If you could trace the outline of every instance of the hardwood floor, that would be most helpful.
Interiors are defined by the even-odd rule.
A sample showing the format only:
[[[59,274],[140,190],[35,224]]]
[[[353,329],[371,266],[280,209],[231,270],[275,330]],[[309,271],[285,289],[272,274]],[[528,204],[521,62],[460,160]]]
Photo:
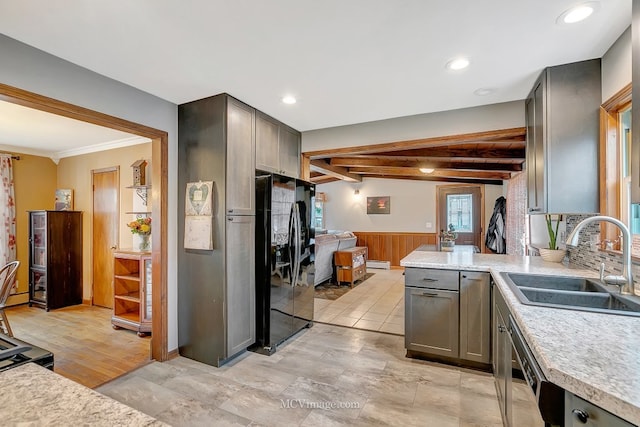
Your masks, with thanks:
[[[140,338],[134,331],[113,329],[110,322],[112,310],[95,306],[77,305],[47,312],[43,309],[23,305],[5,309],[15,337],[48,350],[54,354],[54,371],[87,387],[94,388],[150,362],[150,336]]]

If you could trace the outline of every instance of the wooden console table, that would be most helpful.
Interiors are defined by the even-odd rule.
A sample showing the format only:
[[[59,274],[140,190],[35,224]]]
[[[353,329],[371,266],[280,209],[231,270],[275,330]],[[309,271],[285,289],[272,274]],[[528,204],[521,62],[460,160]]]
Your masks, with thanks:
[[[356,246],[348,249],[334,252],[334,261],[336,268],[336,274],[338,286],[342,282],[350,282],[350,286],[353,287],[353,283],[358,280],[364,278],[366,271],[366,262],[369,248]]]

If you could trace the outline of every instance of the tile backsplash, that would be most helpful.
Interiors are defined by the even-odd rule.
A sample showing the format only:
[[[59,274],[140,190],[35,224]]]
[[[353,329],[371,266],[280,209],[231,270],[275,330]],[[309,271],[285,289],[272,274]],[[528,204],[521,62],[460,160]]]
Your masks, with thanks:
[[[605,274],[611,274],[620,275],[622,271],[622,254],[617,252],[597,250],[593,251],[591,248],[592,237],[599,240],[600,232],[600,225],[597,221],[586,226],[580,233],[578,247],[567,246],[569,257],[569,264],[598,271],[601,263],[605,263]],[[572,231],[579,222],[593,215],[566,215],[566,229],[567,235]],[[640,276],[640,265],[636,262],[632,262],[632,271],[633,277],[637,280]],[[634,246],[639,243],[634,240]]]

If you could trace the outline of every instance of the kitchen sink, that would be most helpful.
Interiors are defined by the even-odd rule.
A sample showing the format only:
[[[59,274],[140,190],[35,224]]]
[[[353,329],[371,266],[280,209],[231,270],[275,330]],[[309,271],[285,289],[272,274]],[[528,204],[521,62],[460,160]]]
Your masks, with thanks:
[[[531,274],[509,273],[501,273],[520,302],[526,305],[533,305],[554,308],[568,309],[634,316],[640,317],[640,298],[620,294],[612,292],[602,283],[596,280],[587,278],[560,276],[548,276]]]
[[[506,273],[507,277],[517,286],[544,289],[589,292],[607,292],[606,288],[596,280],[578,277],[554,276],[548,276],[529,274]]]

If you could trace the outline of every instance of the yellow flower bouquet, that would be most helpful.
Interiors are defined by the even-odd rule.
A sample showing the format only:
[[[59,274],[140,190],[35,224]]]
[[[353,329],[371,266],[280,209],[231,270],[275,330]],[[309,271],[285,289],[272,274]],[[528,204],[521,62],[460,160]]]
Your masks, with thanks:
[[[146,217],[144,218],[139,218],[127,224],[133,234],[150,235],[151,231],[151,217]]]

